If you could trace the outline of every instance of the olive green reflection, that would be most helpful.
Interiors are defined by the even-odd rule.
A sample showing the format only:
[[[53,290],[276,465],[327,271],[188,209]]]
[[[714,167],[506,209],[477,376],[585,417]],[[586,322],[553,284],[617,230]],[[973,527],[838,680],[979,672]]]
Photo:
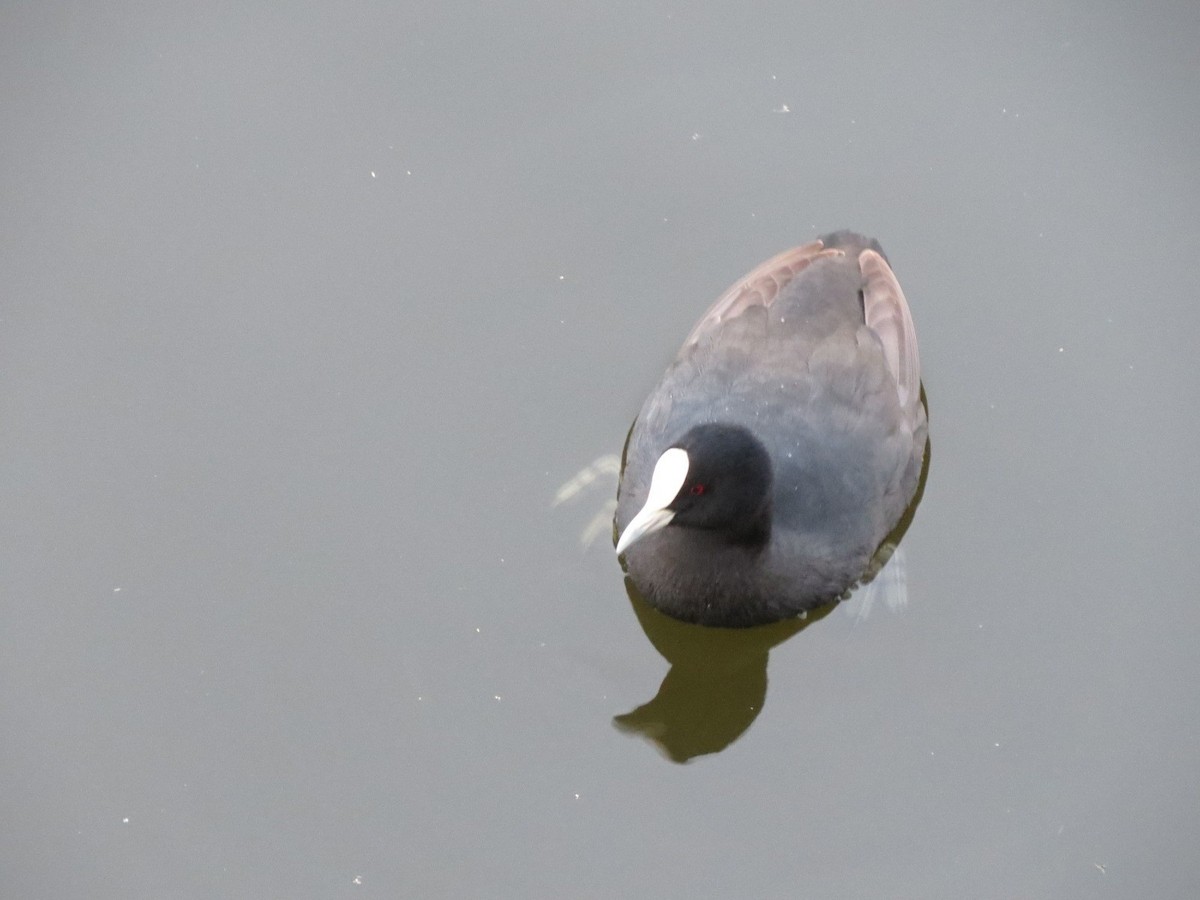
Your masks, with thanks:
[[[810,611],[805,617],[752,628],[716,628],[683,622],[662,614],[645,602],[627,578],[625,586],[635,613],[649,640],[671,666],[654,699],[626,714],[614,717],[614,724],[623,731],[642,735],[654,743],[670,760],[682,763],[701,755],[720,752],[745,732],[762,708],[766,696],[768,651],[828,614],[836,604]]]

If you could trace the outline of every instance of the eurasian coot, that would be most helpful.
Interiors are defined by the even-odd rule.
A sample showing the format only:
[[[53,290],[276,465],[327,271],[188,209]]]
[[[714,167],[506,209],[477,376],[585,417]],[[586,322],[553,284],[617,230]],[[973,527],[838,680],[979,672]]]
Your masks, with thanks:
[[[917,488],[927,436],[916,338],[907,302],[878,242],[843,230],[781,254],[758,266],[718,299],[691,332],[658,386],[648,397],[628,437],[615,521],[628,576],[648,602],[674,618],[715,626],[746,626],[782,620],[837,599],[863,575],[874,553],[904,513]]]

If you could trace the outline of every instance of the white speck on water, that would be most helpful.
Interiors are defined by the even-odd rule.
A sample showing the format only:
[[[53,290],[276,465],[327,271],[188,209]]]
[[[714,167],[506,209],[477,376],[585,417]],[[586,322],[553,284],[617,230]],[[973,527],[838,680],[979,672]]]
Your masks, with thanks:
[[[575,793],[573,797],[577,800],[579,800],[581,796],[579,793]]]
[[[373,179],[375,179],[377,176],[375,171],[371,171],[370,174]]]
[[[777,108],[773,109],[773,112],[782,114],[786,113],[790,113],[790,107],[786,104],[782,104]]]
[[[121,592],[122,588],[118,586],[113,588],[113,593],[117,593]]]
[[[993,746],[996,748],[1000,748],[1001,744],[999,742],[995,742]]]
[[[123,824],[127,824],[131,821],[129,817],[124,817],[122,820]]]
[[[1095,868],[1096,868],[1100,871],[1102,875],[1106,875],[1106,866],[1102,864],[1098,863],[1094,863]]]
[[[352,884],[357,885],[362,885],[362,876],[355,876],[353,880],[352,879]]]
[[[691,139],[692,141],[696,141],[700,140],[701,136],[700,133],[696,132],[691,135]]]
[[[481,630],[478,626],[475,630],[476,634],[481,633]]]
[[[561,281],[565,280],[565,275],[560,274],[557,278]]]
[[[1063,353],[1065,348],[1060,346],[1058,349],[1059,354],[1060,353]]]
[[[411,170],[406,170],[406,175],[411,176],[412,174]]]
[[[493,699],[498,702],[502,701],[502,696],[500,695],[493,695]]]

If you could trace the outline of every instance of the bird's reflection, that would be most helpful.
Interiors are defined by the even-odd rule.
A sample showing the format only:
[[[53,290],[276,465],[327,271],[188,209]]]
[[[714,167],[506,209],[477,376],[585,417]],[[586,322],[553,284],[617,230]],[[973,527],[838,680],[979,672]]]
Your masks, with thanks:
[[[707,627],[678,621],[653,609],[639,595],[627,578],[625,587],[638,620],[649,640],[671,666],[654,698],[631,712],[614,717],[614,724],[623,731],[644,736],[673,761],[683,763],[701,755],[720,752],[745,732],[762,708],[766,696],[768,651],[828,614],[836,604],[810,611],[806,617],[753,628],[736,629]]]

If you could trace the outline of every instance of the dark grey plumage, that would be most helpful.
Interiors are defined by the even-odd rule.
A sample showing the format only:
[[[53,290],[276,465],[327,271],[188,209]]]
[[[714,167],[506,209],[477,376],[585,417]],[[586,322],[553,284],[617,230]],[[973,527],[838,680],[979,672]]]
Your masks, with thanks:
[[[682,510],[670,525],[656,524],[623,550],[627,571],[638,590],[653,605],[676,618],[712,625],[750,625],[788,618],[836,598],[859,579],[879,545],[901,518],[917,487],[927,435],[926,415],[920,400],[920,368],[910,311],[878,243],[851,232],[837,232],[768,260],[729,289],[701,319],[642,408],[629,437],[618,496],[616,526],[620,535],[646,504],[656,461],[698,424],[715,423],[744,427],[763,445],[771,463],[767,533],[761,542],[735,540],[722,528],[690,527]],[[685,507],[686,483],[672,509]]]

